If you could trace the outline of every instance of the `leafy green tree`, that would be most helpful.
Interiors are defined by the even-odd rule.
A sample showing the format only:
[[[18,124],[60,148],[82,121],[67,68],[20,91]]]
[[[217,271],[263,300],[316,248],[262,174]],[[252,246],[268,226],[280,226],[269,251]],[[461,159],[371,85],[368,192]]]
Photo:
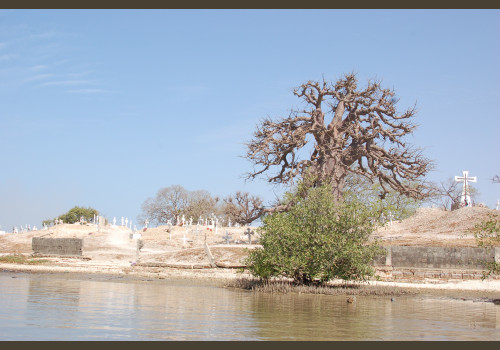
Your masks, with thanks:
[[[287,202],[295,198],[295,204],[288,212],[273,213],[264,217],[263,226],[259,229],[262,247],[251,251],[246,259],[247,269],[254,275],[264,279],[281,276],[291,278],[297,283],[309,284],[315,281],[324,282],[334,278],[340,278],[344,280],[364,280],[373,274],[374,270],[371,264],[374,256],[381,250],[376,243],[370,244],[369,239],[373,229],[374,211],[362,204],[355,197],[336,204],[329,183],[319,187],[305,188],[302,182],[294,192],[286,195]]]
[[[357,174],[349,174],[346,178],[346,182],[344,195],[347,200],[354,199],[373,209],[377,213],[378,217],[392,215],[394,220],[403,220],[413,215],[421,204],[422,200],[409,197],[402,195],[396,190],[388,190],[383,199],[381,197],[382,189],[379,183],[375,182],[373,183],[368,179]]]
[[[75,206],[66,213],[59,216],[56,219],[61,220],[65,223],[70,223],[70,224],[74,223],[79,222],[81,217],[83,217],[85,221],[91,221],[94,217],[99,215],[99,212],[95,209],[90,207],[86,208],[77,206]],[[42,221],[42,225],[49,225],[53,223],[54,219],[50,219]]]

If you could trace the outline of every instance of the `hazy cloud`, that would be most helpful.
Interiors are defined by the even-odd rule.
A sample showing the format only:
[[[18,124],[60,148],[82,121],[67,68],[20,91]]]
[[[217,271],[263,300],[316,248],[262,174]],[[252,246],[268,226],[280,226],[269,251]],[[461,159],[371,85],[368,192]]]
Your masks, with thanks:
[[[39,70],[49,68],[45,65],[38,65],[30,67],[27,69],[37,71]]]
[[[16,55],[12,54],[2,54],[4,55],[0,55],[0,61],[7,61],[12,59],[16,57]]]
[[[71,90],[67,91],[69,93],[105,93],[109,92],[108,90],[100,89],[79,89],[75,90]]]
[[[93,82],[86,80],[65,80],[61,81],[55,81],[47,82],[39,86],[58,86],[77,85],[86,84],[90,84]]]
[[[24,81],[35,81],[44,79],[48,78],[53,77],[53,74],[40,74],[38,75],[32,76],[24,79]]]
[[[78,78],[88,75],[94,71],[91,70],[87,70],[89,71],[86,71],[78,73],[69,73],[68,76],[72,78]]]

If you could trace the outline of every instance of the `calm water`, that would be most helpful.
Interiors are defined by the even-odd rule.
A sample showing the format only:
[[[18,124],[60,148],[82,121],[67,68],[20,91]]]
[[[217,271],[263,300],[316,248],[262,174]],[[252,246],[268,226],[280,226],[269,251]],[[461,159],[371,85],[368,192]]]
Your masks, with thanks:
[[[421,296],[397,297],[393,303],[389,297],[358,297],[356,304],[347,304],[344,296],[272,295],[226,289],[203,283],[185,280],[134,281],[107,280],[101,277],[19,274],[0,272],[0,340],[500,340],[500,307],[490,303],[457,300],[443,297]]]

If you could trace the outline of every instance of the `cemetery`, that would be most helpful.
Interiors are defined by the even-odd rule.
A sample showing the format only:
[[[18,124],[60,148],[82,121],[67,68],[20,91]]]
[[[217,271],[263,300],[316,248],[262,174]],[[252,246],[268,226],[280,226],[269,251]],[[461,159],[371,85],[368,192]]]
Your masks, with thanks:
[[[28,270],[51,271],[68,268],[82,272],[150,275],[159,276],[166,273],[194,274],[188,270],[208,272],[207,277],[222,273],[226,277],[236,275],[236,269],[244,267],[244,259],[250,250],[259,247],[259,227],[241,227],[228,222],[225,228],[217,218],[200,218],[195,222],[181,214],[165,225],[150,228],[148,219],[140,228],[126,217],[107,219],[99,215],[89,222],[77,222],[73,224],[66,224],[58,220],[50,227],[45,226],[39,230],[28,225],[15,227],[12,232],[2,231],[0,237],[0,255],[42,256],[50,260],[45,266],[23,267]],[[475,182],[477,178],[468,176],[468,171],[464,171],[462,176],[456,176],[454,181],[461,182],[463,186],[459,209],[450,211],[439,208],[420,207],[413,216],[403,220],[395,220],[391,211],[386,217],[382,217],[378,229],[371,235],[384,249],[385,253],[378,256],[374,261],[380,279],[391,280],[432,278],[443,279],[480,279],[483,261],[500,261],[500,245],[491,249],[479,248],[470,229],[490,215],[499,215],[498,208],[490,209],[480,205],[475,206],[468,191],[468,182]],[[498,275],[489,278],[498,279]]]
[[[181,217],[177,225],[170,224],[151,228],[146,225],[141,230],[134,230],[132,223],[124,218],[122,226],[115,218],[108,223],[103,219],[96,219],[99,225],[59,224],[43,230],[10,233],[0,236],[0,255],[15,254],[45,256],[51,258],[54,265],[72,266],[86,271],[101,272],[132,273],[141,269],[148,273],[154,270],[158,274],[165,270],[199,271],[206,270],[232,270],[242,267],[242,260],[250,250],[258,247],[259,236],[257,227],[217,227],[208,221],[202,225],[190,223]],[[415,215],[405,220],[393,221],[390,217],[373,235],[386,249],[386,254],[374,261],[380,276],[395,279],[406,277],[423,277],[425,273],[414,270],[424,269],[427,276],[469,279],[480,279],[480,269],[476,262],[480,259],[500,260],[500,246],[490,252],[476,246],[474,237],[467,231],[490,213],[498,214],[497,210],[480,207],[465,206],[457,210],[447,211],[436,208],[420,208]],[[56,269],[56,266],[36,266],[37,269]],[[78,255],[82,255],[80,259],[69,259]]]

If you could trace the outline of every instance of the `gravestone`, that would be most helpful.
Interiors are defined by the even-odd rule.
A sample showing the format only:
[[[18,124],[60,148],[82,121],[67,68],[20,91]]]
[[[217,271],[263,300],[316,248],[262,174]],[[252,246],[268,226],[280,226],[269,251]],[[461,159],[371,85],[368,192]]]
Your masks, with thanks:
[[[226,235],[222,237],[226,242],[226,244],[229,244],[231,238],[232,238],[228,231],[226,229],[225,234]]]
[[[191,232],[194,232],[194,236],[196,240],[198,240],[200,231],[199,224],[195,227],[197,228],[193,231]]]
[[[99,216],[98,219],[98,232],[100,232],[102,226],[103,227],[104,227],[106,222],[104,221],[106,221],[105,217],[101,216]]]
[[[251,244],[251,236],[254,235],[254,231],[249,228],[248,227],[246,231],[245,232],[245,233],[248,237],[248,244]]]
[[[140,233],[133,233],[132,236],[133,239],[140,239],[142,236],[142,234]]]
[[[390,210],[389,212],[389,216],[388,214],[389,222],[389,226],[392,226],[393,221],[392,223],[392,221],[394,217],[394,216]]]
[[[385,226],[386,220],[385,215],[382,213],[380,217],[380,220],[381,224]]]

